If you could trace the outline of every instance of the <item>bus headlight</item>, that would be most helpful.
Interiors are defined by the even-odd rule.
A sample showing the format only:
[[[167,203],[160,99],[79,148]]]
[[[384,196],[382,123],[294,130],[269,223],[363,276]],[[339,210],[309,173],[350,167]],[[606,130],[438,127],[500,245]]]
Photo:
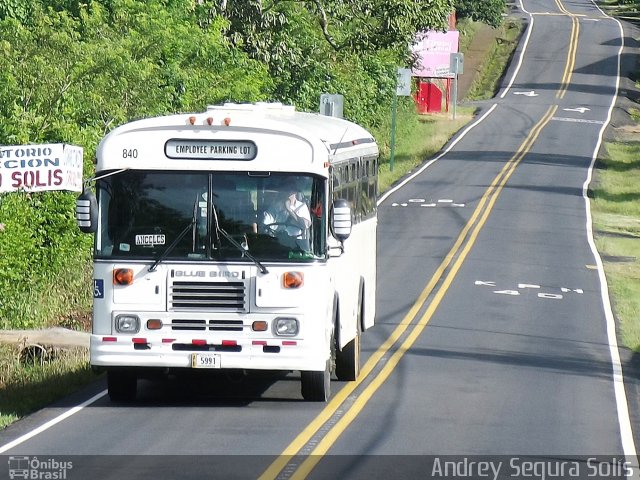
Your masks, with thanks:
[[[299,327],[298,320],[294,318],[276,318],[273,324],[274,325],[273,330],[274,335],[279,336],[293,336],[297,335],[299,331]]]
[[[129,314],[122,314],[116,316],[115,321],[115,328],[117,332],[122,333],[137,333],[140,328],[140,320],[138,316]]]

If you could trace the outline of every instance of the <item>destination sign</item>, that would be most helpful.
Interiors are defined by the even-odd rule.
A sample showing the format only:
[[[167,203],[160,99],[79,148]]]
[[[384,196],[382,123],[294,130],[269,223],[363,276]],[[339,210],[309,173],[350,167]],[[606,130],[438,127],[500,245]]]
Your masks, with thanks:
[[[169,158],[176,159],[217,160],[239,160],[244,161],[253,160],[257,154],[257,147],[255,143],[251,141],[217,140],[200,140],[178,139],[169,139],[165,145],[165,155]]]

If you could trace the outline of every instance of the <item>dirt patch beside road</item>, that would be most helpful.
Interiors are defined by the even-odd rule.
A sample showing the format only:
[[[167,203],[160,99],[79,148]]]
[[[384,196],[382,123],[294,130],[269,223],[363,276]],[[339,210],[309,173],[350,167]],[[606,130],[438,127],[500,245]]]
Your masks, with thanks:
[[[495,44],[498,34],[498,30],[487,25],[481,24],[476,32],[467,49],[464,53],[464,73],[458,76],[458,96],[459,100],[463,100],[473,84],[476,77],[482,70],[483,63],[489,54]]]
[[[20,345],[34,345],[49,346],[63,348],[69,348],[82,347],[89,348],[90,334],[87,332],[80,332],[58,327],[54,328],[37,330],[6,330],[0,331],[0,343]]]

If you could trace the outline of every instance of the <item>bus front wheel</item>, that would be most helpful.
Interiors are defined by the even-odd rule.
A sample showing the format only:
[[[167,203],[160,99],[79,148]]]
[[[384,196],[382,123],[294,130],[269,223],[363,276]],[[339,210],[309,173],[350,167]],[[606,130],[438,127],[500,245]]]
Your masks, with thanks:
[[[364,310],[364,284],[361,282],[358,306],[358,313],[355,328],[356,330],[354,338],[340,350],[336,344],[336,375],[339,381],[356,381],[359,375],[360,371],[361,343],[361,331],[360,329],[363,324]]]
[[[301,392],[304,399],[310,401],[326,402],[330,396],[331,372],[331,360],[328,358],[324,371],[301,371]]]
[[[336,351],[336,375],[339,381],[353,381],[357,380],[360,370],[361,341],[359,328],[357,328],[355,337],[340,351]]]
[[[135,399],[137,392],[137,376],[135,371],[129,370],[108,370],[107,375],[108,393],[111,400],[116,402],[121,401],[131,401]]]

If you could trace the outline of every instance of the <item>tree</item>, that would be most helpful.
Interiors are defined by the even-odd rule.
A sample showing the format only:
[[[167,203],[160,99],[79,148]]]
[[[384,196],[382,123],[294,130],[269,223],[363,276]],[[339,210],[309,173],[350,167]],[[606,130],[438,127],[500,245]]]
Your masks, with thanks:
[[[205,29],[198,28],[190,0],[173,0],[174,8],[168,8],[162,0],[110,0],[108,9],[97,1],[81,6],[78,15],[65,9],[57,10],[32,4],[35,13],[27,25],[11,17],[0,21],[0,79],[6,88],[0,90],[0,113],[5,120],[0,125],[0,143],[73,142],[94,145],[109,128],[134,118],[204,108],[207,104],[223,101],[249,101],[262,99],[270,92],[271,83],[264,66],[236,49],[232,49],[222,33],[226,22],[219,18]]]
[[[272,84],[265,66],[229,44],[222,32],[227,22],[218,17],[205,28],[200,28],[194,18],[193,0],[112,0],[82,4],[74,0],[38,2],[34,0],[28,5],[30,13],[26,19],[20,18],[19,11],[6,8],[0,25],[0,144],[72,143],[84,147],[85,161],[84,176],[92,177],[95,151],[101,137],[110,129],[132,119],[178,111],[203,110],[210,102],[263,100],[271,94]],[[80,285],[89,286],[91,277],[89,257],[91,237],[81,235],[75,225],[73,211],[75,194],[65,192],[12,193],[0,194],[0,323],[0,328],[34,327],[74,308],[70,304],[50,306],[45,297],[52,290],[77,291]],[[18,3],[1,0],[0,8]],[[77,10],[68,10],[63,4],[77,5]],[[0,171],[0,181],[8,179]]]
[[[500,25],[502,21],[502,16],[506,8],[506,0],[456,0],[455,7],[458,18],[467,18],[487,24],[491,26],[496,27]]]
[[[324,39],[335,51],[372,52],[388,49],[406,48],[417,31],[446,28],[448,15],[452,12],[454,7],[453,0],[227,0],[223,2],[212,0],[201,0],[204,8],[229,20],[231,38],[241,34],[246,46],[254,48],[264,34],[281,32],[290,23],[304,16],[307,22],[311,20]]]
[[[396,67],[409,64],[411,60],[409,45],[413,42],[416,31],[428,29],[445,29],[449,15],[453,10],[453,0],[198,0],[197,13],[201,25],[205,25],[217,18],[224,18],[229,24],[224,34],[236,48],[265,64],[274,83],[274,99],[293,104],[304,110],[317,110],[320,93],[341,93],[345,98],[345,117],[369,127],[377,125],[386,115],[395,86]]]

